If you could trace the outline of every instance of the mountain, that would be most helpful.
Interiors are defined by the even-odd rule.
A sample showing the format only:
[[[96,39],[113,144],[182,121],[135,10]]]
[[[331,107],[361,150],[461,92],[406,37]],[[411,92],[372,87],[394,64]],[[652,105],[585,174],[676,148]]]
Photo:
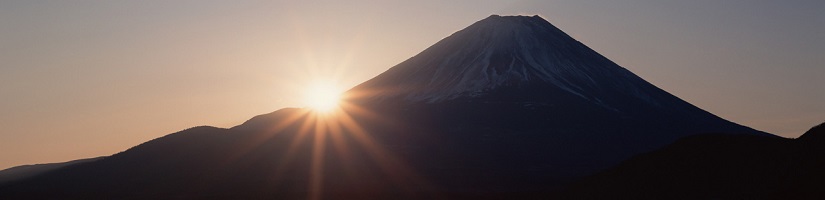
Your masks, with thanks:
[[[93,158],[82,159],[59,163],[38,164],[32,165],[25,165],[13,167],[0,171],[0,184],[23,179],[38,175],[59,169],[67,166],[99,160],[105,157],[97,157]]]
[[[569,199],[748,199],[821,199],[825,194],[825,156],[825,122],[813,128],[797,139],[758,137],[746,135],[723,135],[713,134],[688,137],[680,140],[666,148],[634,157],[611,169],[581,180],[569,187],[562,198]]]
[[[422,52],[346,92],[339,112],[324,114],[307,109],[289,108],[254,117],[243,124],[228,129],[203,126],[185,130],[152,140],[101,160],[66,168],[11,184],[0,185],[0,198],[85,199],[144,199],[167,198],[190,199],[397,199],[540,197],[555,192],[575,179],[609,168],[630,157],[665,146],[680,138],[708,132],[721,132],[768,138],[775,136],[732,123],[700,109],[654,86],[583,45],[538,16],[503,16],[493,15],[447,37]]]
[[[685,136],[713,132],[735,133],[770,137],[774,136],[729,122],[692,105],[660,89],[614,63],[563,32],[539,16],[503,16],[493,15],[447,37],[422,52],[348,91],[349,99],[354,104],[380,114],[384,117],[412,125],[411,130],[395,130],[409,136],[395,145],[415,144],[421,150],[432,148],[419,146],[419,141],[442,141],[455,147],[444,151],[455,151],[456,155],[483,152],[488,163],[473,166],[490,170],[532,167],[536,171],[547,172],[543,176],[558,178],[580,176],[603,169],[636,154],[659,148]],[[438,163],[450,162],[448,158],[424,161]],[[532,171],[522,176],[535,176],[540,173]]]

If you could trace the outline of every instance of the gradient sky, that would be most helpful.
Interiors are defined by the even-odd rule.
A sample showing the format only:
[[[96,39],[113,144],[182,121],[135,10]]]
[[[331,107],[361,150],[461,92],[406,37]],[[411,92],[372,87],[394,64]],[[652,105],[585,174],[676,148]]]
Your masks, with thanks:
[[[697,106],[731,121],[785,137],[796,137],[825,118],[825,0],[776,1],[772,0],[712,0],[672,1],[650,0],[599,1],[591,0],[481,1],[454,1],[426,0],[393,2],[383,1],[208,1],[204,0],[80,1],[69,0],[41,1],[0,1],[0,169],[23,164],[55,162],[113,154],[152,139],[190,127],[201,125],[232,127],[254,116],[286,107],[305,106],[301,91],[316,81],[332,81],[345,88],[351,87],[416,54],[444,37],[492,14],[511,15],[516,14],[539,15],[590,47],[657,86]]]

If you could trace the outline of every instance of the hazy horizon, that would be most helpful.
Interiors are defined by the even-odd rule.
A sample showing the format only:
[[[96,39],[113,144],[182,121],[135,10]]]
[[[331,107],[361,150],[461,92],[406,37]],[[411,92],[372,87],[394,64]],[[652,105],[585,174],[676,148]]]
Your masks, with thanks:
[[[35,2],[25,1],[0,2],[0,110],[0,169],[26,164],[59,162],[113,154],[158,137],[198,125],[232,127],[254,116],[286,107],[300,107],[308,105],[300,94],[317,81],[334,82],[344,90],[374,76],[414,55],[450,34],[490,15],[539,15],[586,45],[651,83],[690,103],[730,121],[784,137],[796,138],[809,128],[825,121],[825,78],[825,6],[825,2],[811,1],[641,1],[558,1],[453,1],[381,2],[359,1],[341,3],[333,1],[295,2],[240,1],[228,3],[217,1],[146,1],[120,2],[76,1]]]

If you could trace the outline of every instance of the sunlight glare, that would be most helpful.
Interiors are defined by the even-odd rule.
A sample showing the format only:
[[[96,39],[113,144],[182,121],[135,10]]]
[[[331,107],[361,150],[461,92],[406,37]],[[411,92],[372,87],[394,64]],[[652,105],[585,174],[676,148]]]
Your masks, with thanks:
[[[340,90],[339,90],[331,84],[316,84],[307,89],[306,94],[306,102],[310,108],[317,112],[328,113],[338,109],[340,101]]]

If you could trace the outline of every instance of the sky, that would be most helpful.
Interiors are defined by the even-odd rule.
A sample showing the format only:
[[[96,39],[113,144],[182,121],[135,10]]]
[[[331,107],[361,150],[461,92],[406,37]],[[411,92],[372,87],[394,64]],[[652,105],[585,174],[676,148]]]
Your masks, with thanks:
[[[700,0],[686,1],[638,0],[604,1],[588,0],[483,1],[454,0],[382,1],[246,1],[182,0],[102,1],[77,0],[45,1],[12,0],[0,2],[0,169],[25,164],[60,162],[83,158],[111,155],[152,139],[194,126],[233,127],[254,116],[287,107],[304,107],[307,103],[301,92],[317,82],[329,82],[344,90],[368,79],[412,56],[454,32],[490,15],[539,15],[586,45],[655,85],[711,113],[740,124],[793,139],[825,118],[825,0]]]

